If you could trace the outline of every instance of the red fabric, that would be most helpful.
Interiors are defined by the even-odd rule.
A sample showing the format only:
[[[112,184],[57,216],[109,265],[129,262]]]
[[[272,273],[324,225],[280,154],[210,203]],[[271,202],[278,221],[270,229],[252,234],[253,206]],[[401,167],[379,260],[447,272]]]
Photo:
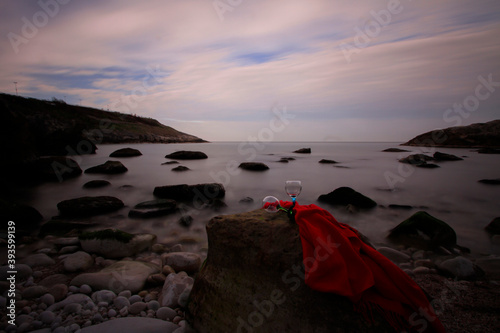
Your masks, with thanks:
[[[313,204],[301,206],[297,204],[293,209],[296,223],[298,224],[303,250],[303,260],[305,268],[305,283],[313,289],[324,292],[330,292],[348,297],[353,303],[356,310],[364,314],[366,319],[370,320],[372,311],[378,311],[399,332],[403,331],[414,332],[445,332],[444,328],[422,290],[410,277],[388,259],[360,239],[356,230],[345,224],[339,222],[327,211]],[[290,208],[292,204],[282,200],[281,205],[286,208]]]

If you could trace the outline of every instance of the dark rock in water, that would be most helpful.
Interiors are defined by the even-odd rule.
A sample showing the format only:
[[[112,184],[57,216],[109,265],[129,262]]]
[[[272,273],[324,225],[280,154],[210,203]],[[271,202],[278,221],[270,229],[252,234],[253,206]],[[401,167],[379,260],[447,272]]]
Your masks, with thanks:
[[[426,168],[430,169],[435,168],[439,168],[440,166],[436,164],[424,162],[423,163],[417,164],[416,163],[416,167],[422,168]]]
[[[407,246],[411,246],[425,249],[434,250],[442,246],[443,248],[451,249],[457,246],[457,237],[454,229],[444,222],[432,216],[424,211],[419,211],[406,220],[401,223],[390,231],[388,238],[396,242],[401,243]]]
[[[76,234],[85,229],[96,225],[95,223],[91,222],[74,221],[70,221],[58,219],[52,219],[41,226],[38,237],[42,238],[47,235],[60,236],[64,236],[70,234]]]
[[[199,204],[200,202],[205,203],[216,198],[221,198],[225,196],[225,190],[223,185],[219,183],[204,183],[206,184],[189,185],[185,184],[154,187],[154,195],[157,197],[167,199],[172,199],[178,201],[187,201],[192,200]]]
[[[356,208],[367,209],[377,206],[376,202],[349,187],[341,187],[327,194],[319,195],[318,201],[327,203],[333,205],[340,205],[344,206],[351,205],[355,206]]]
[[[31,231],[34,229],[38,228],[39,223],[41,222],[43,218],[41,214],[34,208],[28,205],[11,202],[0,199],[0,220],[2,221],[1,230],[7,230],[9,220],[15,223],[16,230]]]
[[[216,211],[218,211],[222,209],[227,207],[227,204],[222,200],[217,198],[209,201],[203,206],[209,208],[210,208]]]
[[[409,152],[408,150],[397,148],[388,148],[382,151],[383,152]]]
[[[483,179],[481,180],[477,181],[484,184],[493,185],[500,185],[500,179]]]
[[[500,154],[500,149],[488,148],[481,148],[483,149],[478,149],[477,152],[481,154]]]
[[[177,161],[168,161],[161,164],[162,165],[177,164],[181,163]]]
[[[306,154],[310,154],[311,152],[311,148],[303,148],[299,149],[293,152],[295,153]]]
[[[198,151],[178,151],[173,153],[172,153],[165,156],[165,158],[176,159],[184,160],[203,159],[207,159],[208,157],[205,153]]]
[[[324,164],[334,164],[339,163],[333,160],[325,159],[323,159],[319,161],[319,163]]]
[[[244,162],[239,165],[239,168],[241,168],[245,170],[256,171],[264,171],[269,169],[269,167],[263,163],[257,162]]]
[[[83,185],[84,188],[99,188],[111,185],[112,184],[108,181],[104,180],[93,180],[88,182]]]
[[[80,167],[77,162],[70,158],[66,157],[44,157],[40,158],[33,163],[33,171],[38,179],[42,180],[55,181],[62,181],[80,176],[82,171]]]
[[[463,158],[450,154],[448,154],[440,152],[435,152],[433,155],[434,159],[437,161],[456,161],[463,160]]]
[[[399,162],[408,164],[417,165],[425,163],[428,161],[430,161],[434,160],[434,158],[430,156],[423,154],[413,154],[399,160]]]
[[[174,168],[171,170],[173,171],[179,172],[191,170],[187,167],[183,166],[178,166]]]
[[[500,217],[497,217],[491,221],[485,228],[485,230],[494,235],[500,235]]]
[[[124,203],[120,199],[109,196],[101,196],[91,197],[87,196],[74,199],[67,200],[59,202],[57,206],[60,212],[61,216],[70,217],[80,217],[97,215],[115,211],[123,207]]]
[[[89,173],[116,174],[123,173],[129,170],[120,162],[118,161],[108,161],[103,164],[92,167],[85,170],[85,173]]]
[[[206,262],[196,278],[191,292],[186,317],[198,332],[329,332],[394,332],[393,328],[374,311],[374,325],[370,327],[360,314],[354,311],[352,303],[346,298],[332,293],[324,293],[312,290],[304,282],[304,273],[302,247],[297,224],[290,222],[285,213],[269,214],[261,209],[247,213],[219,216],[212,219],[207,226],[209,250]]]
[[[289,163],[289,160],[285,158],[282,158],[277,162],[282,163]]]
[[[174,200],[166,199],[160,199],[156,200],[153,200],[140,203],[134,206],[134,209],[130,210],[128,216],[135,218],[148,218],[162,216],[166,215],[171,214],[177,211],[177,205]]]
[[[246,198],[241,198],[243,199],[239,200],[239,203],[243,203],[247,204],[255,202],[254,201],[254,199],[250,197],[244,197]]]
[[[188,227],[192,224],[193,220],[193,217],[189,215],[185,215],[180,218],[178,222],[183,226]]]
[[[390,204],[388,207],[391,209],[410,210],[413,209],[413,206],[409,205]]]
[[[110,154],[109,157],[130,157],[141,156],[142,154],[139,150],[131,148],[123,148],[118,150],[117,150]]]

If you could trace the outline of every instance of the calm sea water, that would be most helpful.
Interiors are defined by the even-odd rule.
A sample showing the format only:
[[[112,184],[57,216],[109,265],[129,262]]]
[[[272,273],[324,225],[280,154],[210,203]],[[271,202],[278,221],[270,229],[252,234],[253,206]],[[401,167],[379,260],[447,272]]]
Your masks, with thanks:
[[[340,221],[349,224],[368,236],[377,244],[384,244],[387,231],[401,222],[422,208],[404,211],[388,209],[381,206],[396,204],[421,207],[432,215],[450,224],[457,232],[459,244],[470,248],[475,253],[500,253],[500,246],[492,244],[483,228],[494,218],[500,216],[500,187],[477,183],[480,178],[499,178],[500,156],[479,154],[468,149],[458,149],[402,147],[416,153],[439,151],[465,157],[463,161],[440,163],[441,168],[435,169],[414,168],[398,162],[398,158],[411,154],[382,152],[384,148],[397,147],[397,143],[264,143],[257,145],[245,143],[224,142],[220,143],[186,144],[137,144],[99,145],[97,154],[75,157],[83,170],[110,160],[120,160],[130,171],[119,175],[94,175],[83,174],[79,177],[62,183],[47,183],[26,191],[22,200],[38,209],[47,221],[58,213],[56,205],[63,200],[84,196],[109,195],[119,197],[127,206],[118,212],[93,218],[102,227],[115,227],[130,232],[148,232],[156,234],[161,242],[171,243],[181,241],[196,247],[206,247],[205,225],[214,215],[237,213],[259,208],[263,196],[273,195],[281,199],[289,199],[284,190],[285,180],[302,180],[303,190],[297,199],[300,204],[314,203],[328,210]],[[155,186],[197,183],[222,182],[226,189],[225,201],[229,207],[217,212],[205,209],[190,211],[195,220],[189,229],[177,224],[180,214],[152,219],[129,219],[126,214],[138,202],[155,199],[153,192]],[[366,212],[352,213],[341,207],[334,207],[316,202],[318,197],[341,186],[348,186],[374,199],[380,206]],[[205,152],[210,158],[203,160],[179,161],[192,170],[185,172],[174,172],[170,170],[177,165],[161,165],[167,161],[165,155],[178,150],[197,150]],[[252,172],[234,168],[240,163],[246,161],[265,162],[271,169],[264,172]],[[110,153],[124,146],[139,149],[143,155],[139,157],[125,158],[109,158]],[[100,189],[83,189],[82,184],[94,179],[106,179],[113,185]],[[296,154],[292,151],[305,147],[311,147],[312,154]],[[334,165],[317,163],[322,159],[330,159],[340,162]],[[255,201],[251,204],[241,204],[240,199],[250,196]],[[288,163],[279,163],[280,157],[295,157]]]

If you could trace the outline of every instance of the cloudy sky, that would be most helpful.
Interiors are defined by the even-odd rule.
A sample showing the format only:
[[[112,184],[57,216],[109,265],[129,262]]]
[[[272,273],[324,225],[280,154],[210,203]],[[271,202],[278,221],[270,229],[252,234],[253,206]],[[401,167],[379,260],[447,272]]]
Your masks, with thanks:
[[[5,0],[0,3],[0,92],[15,93],[15,81],[20,95],[45,99],[58,98],[67,102],[156,118],[164,124],[211,141],[244,141],[254,137],[281,141],[405,141],[424,131],[491,120],[500,118],[500,0],[397,1],[273,0],[86,0],[43,0],[37,1]]]

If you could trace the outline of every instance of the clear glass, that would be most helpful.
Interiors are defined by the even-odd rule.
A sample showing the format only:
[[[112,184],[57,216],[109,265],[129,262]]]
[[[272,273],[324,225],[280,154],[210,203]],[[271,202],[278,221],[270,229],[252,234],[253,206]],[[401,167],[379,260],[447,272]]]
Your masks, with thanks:
[[[288,180],[287,182],[286,180],[285,187],[286,193],[291,197],[293,202],[295,202],[296,198],[301,192],[302,188],[301,181],[295,180]]]
[[[269,212],[274,213],[278,211],[281,207],[280,206],[279,201],[276,197],[272,196],[266,196],[263,200],[262,205],[262,209],[264,209]]]

